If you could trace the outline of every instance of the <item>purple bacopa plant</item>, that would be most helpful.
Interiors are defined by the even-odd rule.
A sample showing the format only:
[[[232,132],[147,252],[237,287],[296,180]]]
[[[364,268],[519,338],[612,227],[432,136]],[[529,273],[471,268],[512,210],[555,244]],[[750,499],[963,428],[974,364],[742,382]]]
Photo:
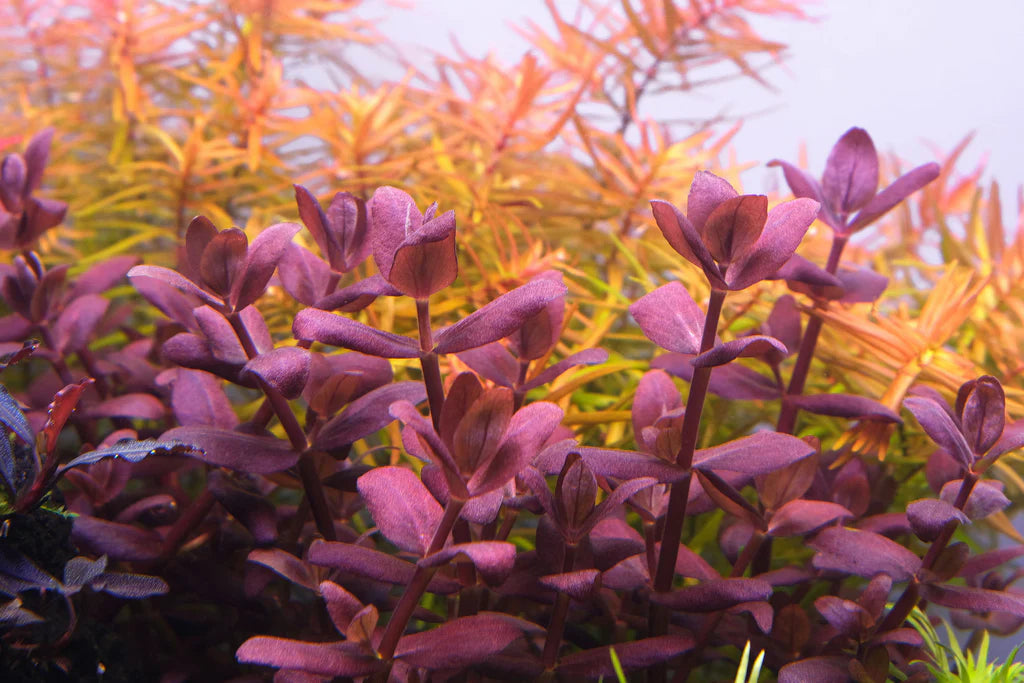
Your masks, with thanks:
[[[700,171],[691,186],[685,212],[662,200],[652,202],[654,220],[673,249],[701,270],[712,290],[705,305],[675,281],[654,288],[628,306],[632,322],[661,351],[633,377],[637,389],[620,402],[632,429],[598,444],[571,428],[587,400],[541,390],[574,367],[603,363],[615,353],[597,348],[566,352],[570,274],[545,270],[475,310],[431,311],[430,302],[459,279],[454,211],[419,210],[409,193],[380,187],[368,202],[340,191],[324,206],[303,186],[294,186],[299,223],[277,223],[253,238],[198,216],[187,228],[176,269],[113,259],[70,279],[66,265],[46,267],[31,247],[59,208],[36,198],[49,132],[3,164],[1,237],[21,252],[0,269],[0,291],[8,308],[0,335],[0,398],[0,646],[5,657],[18,646],[33,664],[65,650],[102,619],[151,658],[149,676],[231,679],[275,671],[281,681],[592,680],[615,675],[611,651],[625,670],[658,681],[712,672],[731,650],[752,641],[781,681],[884,680],[892,666],[920,678],[921,636],[906,624],[913,607],[930,603],[952,608],[959,623],[1009,633],[1024,624],[1024,601],[1006,564],[1024,553],[1019,547],[974,553],[955,534],[976,520],[995,519],[1009,501],[990,471],[996,459],[1024,444],[1024,426],[1006,423],[1003,387],[990,375],[964,383],[953,404],[924,386],[903,404],[937,448],[920,476],[830,449],[825,437],[797,436],[796,412],[901,425],[901,416],[869,397],[846,393],[803,394],[824,307],[878,299],[886,279],[839,263],[845,241],[934,177],[933,165],[920,166],[878,193],[878,159],[867,133],[854,128],[834,148],[821,184],[781,161],[797,199],[770,208],[767,197],[740,194],[721,178]],[[794,293],[772,301],[770,314],[736,334],[719,326],[728,294],[770,279],[786,281]],[[707,393],[725,400],[778,402],[780,426],[701,429]],[[151,337],[134,329],[115,289],[125,277],[162,316]],[[822,269],[795,252],[815,218],[834,228],[833,254]],[[403,297],[416,311],[415,330],[378,328],[373,306],[378,297]],[[299,307],[288,332],[276,332],[288,294]],[[94,342],[116,332],[128,343],[99,355]],[[129,618],[114,597],[146,601]],[[58,521],[66,527],[58,542],[40,531]]]

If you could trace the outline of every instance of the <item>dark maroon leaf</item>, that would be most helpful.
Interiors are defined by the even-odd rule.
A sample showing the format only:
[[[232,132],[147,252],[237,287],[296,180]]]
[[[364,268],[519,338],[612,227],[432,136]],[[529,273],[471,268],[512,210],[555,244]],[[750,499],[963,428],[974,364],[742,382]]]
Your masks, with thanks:
[[[558,517],[570,528],[580,528],[595,508],[598,489],[596,478],[578,454],[569,454],[555,485],[555,502],[559,511]]]
[[[63,288],[70,265],[64,264],[46,271],[32,294],[29,310],[29,318],[35,322],[39,322],[51,315],[59,298],[59,293]]]
[[[512,387],[516,383],[519,367],[516,359],[500,342],[493,342],[486,345],[458,353],[458,358],[480,376],[500,386]]]
[[[518,410],[510,419],[502,442],[495,456],[481,469],[476,471],[467,483],[470,493],[474,496],[478,496],[500,487],[524,469],[536,456],[558,426],[563,417],[563,410],[553,403],[538,401]]]
[[[348,405],[345,410],[325,424],[316,437],[314,448],[328,450],[350,444],[376,432],[391,423],[394,419],[388,411],[389,406],[397,401],[407,401],[411,404],[417,404],[425,401],[426,393],[422,382],[405,381],[379,387],[360,397]]]
[[[673,609],[688,612],[705,613],[727,608],[745,602],[766,600],[771,596],[772,588],[770,584],[760,579],[737,578],[710,579],[697,585],[674,590],[669,593],[651,595],[652,601],[665,605]]]
[[[248,361],[240,374],[241,378],[251,374],[257,376],[267,385],[289,399],[297,398],[305,387],[310,371],[310,353],[305,349],[298,347],[281,347],[259,355]]]
[[[76,299],[69,304],[61,313],[54,325],[52,331],[56,350],[63,354],[85,348],[90,340],[97,325],[106,313],[110,302],[99,294],[89,294]]]
[[[1005,612],[1024,617],[1024,595],[1016,593],[963,586],[924,584],[922,588],[922,598],[943,606],[955,609],[962,609],[977,612],[986,612],[990,611]]]
[[[566,594],[578,601],[590,600],[601,587],[601,572],[595,569],[586,569],[551,575],[541,576],[538,580],[541,585],[557,592]]]
[[[699,354],[705,315],[680,282],[673,281],[656,289],[642,297],[629,306],[629,311],[646,336],[658,346],[677,353]]]
[[[154,531],[141,529],[131,525],[116,523],[85,515],[74,517],[72,538],[77,545],[94,553],[107,555],[110,559],[126,561],[152,561],[160,556],[162,548],[162,540],[159,534]]]
[[[676,206],[661,200],[651,200],[652,213],[658,226],[666,240],[674,250],[686,259],[703,270],[712,286],[723,290],[727,287],[721,276],[720,270],[698,234],[699,227],[717,204],[737,194],[727,182],[705,171],[698,171],[690,190],[690,197],[687,208],[693,217],[692,222]],[[704,179],[709,176],[713,180],[709,182]]]
[[[451,438],[452,455],[459,470],[467,479],[481,469],[488,466],[498,450],[513,413],[513,398],[511,390],[503,387],[497,387],[486,391],[471,405],[461,418]]]
[[[915,534],[923,541],[930,542],[937,538],[947,523],[954,520],[961,524],[966,524],[970,521],[963,512],[944,500],[928,499],[921,499],[907,505],[907,518]]]
[[[561,674],[572,679],[608,677],[615,677],[615,672],[609,651],[613,648],[623,670],[635,670],[665,663],[674,658],[691,650],[694,646],[694,639],[688,635],[665,635],[585,650],[561,658],[557,670]]]
[[[782,644],[787,652],[796,654],[802,651],[810,638],[811,630],[810,619],[802,606],[798,604],[789,604],[780,609],[774,619],[771,634],[774,640]]]
[[[749,474],[765,474],[789,465],[814,453],[815,449],[800,439],[789,435],[768,431],[756,433],[715,447],[696,450],[693,462],[693,468],[706,471],[725,470]]]
[[[765,475],[759,476],[756,480],[756,486],[761,502],[767,510],[776,510],[789,501],[795,500],[804,495],[811,486],[818,471],[818,458],[813,456],[798,461],[784,468]]]
[[[127,523],[138,522],[150,527],[171,524],[178,516],[178,510],[177,501],[171,496],[167,494],[156,494],[140,499],[124,508],[115,516],[114,521]]]
[[[932,440],[949,453],[965,468],[970,468],[974,461],[974,453],[958,426],[948,412],[948,408],[941,405],[932,399],[918,396],[914,396],[904,400],[903,404],[915,417]]]
[[[12,351],[3,353],[0,357],[0,371],[1,371],[26,359],[32,355],[40,345],[39,341],[35,339],[29,339],[22,342],[20,348],[15,347]],[[12,315],[0,317],[0,328],[6,328],[7,325],[18,325],[12,318],[17,318],[27,323],[21,316]],[[16,336],[18,341],[28,334],[28,326]]]
[[[803,659],[783,666],[779,672],[778,683],[807,683],[812,681],[816,683],[849,683],[850,679],[847,666],[849,661],[849,657],[835,656],[822,656]]]
[[[516,555],[516,548],[512,543],[493,541],[479,541],[479,542],[456,544],[421,559],[417,564],[423,567],[440,567],[452,561],[466,559],[470,560],[489,585],[499,585],[506,579],[512,570]]]
[[[784,400],[792,403],[799,409],[815,414],[849,418],[866,419],[890,423],[902,423],[901,418],[894,412],[876,400],[852,394],[828,393],[794,396],[786,396]]]
[[[868,612],[857,603],[829,595],[818,598],[814,603],[816,608],[826,621],[842,635],[851,636],[857,636],[865,632],[873,626],[874,620]]]
[[[720,263],[732,263],[746,253],[756,242],[764,227],[768,212],[767,196],[759,195],[742,195],[725,200],[717,205],[698,229],[698,233],[714,259]]]
[[[248,248],[248,240],[244,232],[237,228],[231,228],[220,232],[208,243],[201,256],[199,270],[203,283],[214,292],[224,298],[230,293],[233,285],[242,272]]]
[[[502,615],[485,613],[456,619],[431,630],[404,636],[399,642],[394,657],[411,666],[430,670],[461,669],[483,661],[503,650],[523,633],[515,620]]]
[[[403,442],[409,451],[418,457],[424,456],[438,466],[445,475],[449,488],[455,487],[451,494],[461,499],[466,499],[470,497],[465,484],[446,445],[433,428],[432,423],[421,415],[410,402],[400,400],[388,407],[391,415],[405,424],[407,429],[403,431]],[[410,448],[406,438],[413,433],[419,441],[416,447]]]
[[[420,352],[418,344],[413,340],[407,337],[376,329],[345,317],[333,314],[319,309],[307,308],[297,314],[293,324],[293,333],[297,339],[313,341],[351,349],[371,355],[387,358],[417,358]]]
[[[406,467],[377,467],[358,478],[358,489],[377,527],[386,538],[402,550],[423,556],[427,551],[442,516],[442,508],[414,473]]]
[[[190,279],[197,280],[201,278],[200,271],[203,254],[209,244],[218,234],[218,230],[207,217],[200,215],[193,218],[186,229],[184,243],[184,261],[188,268],[181,269]]]
[[[265,474],[282,471],[296,465],[299,455],[293,451],[288,442],[272,437],[247,434],[206,426],[197,425],[174,428],[164,433],[162,439],[173,439],[184,443],[193,444],[202,449],[202,454],[197,457],[212,465],[227,467],[243,473]]]
[[[853,518],[853,514],[843,506],[831,502],[806,500],[791,500],[783,505],[772,516],[768,525],[767,532],[769,536],[790,536],[803,535],[826,525],[845,518]]]
[[[5,157],[0,165],[0,202],[7,211],[13,214],[20,214],[24,210],[23,198],[28,196],[26,185],[27,166],[22,156],[18,154],[10,154]]]
[[[253,241],[248,250],[243,272],[234,282],[231,292],[231,303],[236,311],[243,309],[255,302],[263,293],[286,247],[301,228],[297,223],[279,223],[264,229]]]
[[[507,336],[520,327],[526,320],[540,312],[553,300],[564,296],[567,290],[564,284],[550,280],[542,279],[529,282],[497,298],[439,333],[436,337],[435,351],[440,354],[461,352],[493,342]]]
[[[790,352],[783,343],[773,338],[761,335],[750,335],[752,336],[741,337],[725,343],[718,344],[710,350],[695,357],[692,362],[695,367],[714,367],[724,365],[739,357],[757,357],[776,354],[780,357],[786,357]]]
[[[1002,386],[996,378],[987,375],[963,384],[958,391],[955,409],[960,418],[964,435],[976,454],[984,454],[993,446],[1003,433],[1005,422],[1005,396]]]
[[[254,549],[248,555],[247,560],[265,567],[297,585],[313,590],[317,589],[316,578],[312,569],[308,564],[291,554],[276,548]]]
[[[825,529],[806,544],[818,551],[812,561],[814,567],[823,570],[832,570],[871,578],[879,573],[885,573],[895,581],[904,581],[913,577],[921,566],[921,559],[905,547],[881,535],[867,531],[839,527]]]
[[[303,396],[313,409],[323,416],[333,415],[347,403],[379,387],[389,384],[393,378],[392,366],[387,359],[354,352],[348,352],[331,355],[313,354],[311,361],[310,378],[303,392]],[[334,386],[328,387],[332,382]]]
[[[317,540],[311,544],[308,554],[308,561],[316,565],[327,566],[377,581],[399,585],[406,585],[412,580],[416,566],[393,555],[354,544]],[[429,591],[442,594],[450,594],[460,589],[460,584],[452,579],[435,575],[428,587]]]
[[[227,511],[249,530],[257,544],[262,545],[271,543],[277,538],[277,518],[275,506],[257,491],[244,488],[222,471],[213,471],[208,478],[207,488]]]
[[[564,319],[565,301],[564,297],[558,297],[547,303],[543,310],[528,319],[508,337],[510,348],[517,358],[525,360],[536,360],[543,357],[553,349],[560,338]],[[562,274],[558,271],[548,270],[538,275],[533,279],[545,279],[562,284]]]
[[[332,678],[341,676],[362,677],[370,675],[384,668],[384,662],[363,645],[356,643],[315,643],[265,636],[257,636],[248,639],[237,649],[236,658],[240,663],[257,664],[283,669],[293,669]]]
[[[807,231],[817,216],[819,209],[819,202],[804,198],[798,198],[775,206],[769,213],[762,232],[754,245],[735,262],[729,266],[725,280],[729,289],[734,291],[744,289],[757,282],[770,278],[792,257]]]
[[[719,476],[712,472],[704,472],[697,470],[696,475],[703,489],[714,504],[750,525],[747,535],[755,528],[764,529],[765,523],[760,511],[747,501],[737,489]],[[746,544],[746,537],[741,543]]]

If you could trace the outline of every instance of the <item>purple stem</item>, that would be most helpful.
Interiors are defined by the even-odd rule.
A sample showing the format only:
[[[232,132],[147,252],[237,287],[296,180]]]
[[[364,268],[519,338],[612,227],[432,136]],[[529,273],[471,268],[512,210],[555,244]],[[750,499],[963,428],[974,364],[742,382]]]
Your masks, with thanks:
[[[430,322],[429,301],[417,299],[416,306],[419,332],[420,350],[420,361],[423,374],[423,379],[428,397],[429,408],[433,425],[436,431],[440,432],[440,417],[445,398],[443,381],[441,376],[437,353],[433,352],[432,332]]]
[[[802,336],[797,358],[781,408],[776,431],[786,434],[794,434],[795,425],[798,409],[794,404],[785,399],[789,396],[798,396],[803,393],[816,346],[823,324],[823,318],[817,315],[812,315]],[[827,273],[836,274],[842,252],[849,238],[838,234],[834,236],[826,268]],[[816,309],[822,306],[816,303]]]
[[[569,596],[564,593],[559,593],[556,600],[551,619],[548,626],[543,654],[543,663],[545,671],[553,671],[562,641],[570,600]],[[576,546],[567,543],[565,547],[562,570],[563,573],[571,572],[574,568],[576,553]]]

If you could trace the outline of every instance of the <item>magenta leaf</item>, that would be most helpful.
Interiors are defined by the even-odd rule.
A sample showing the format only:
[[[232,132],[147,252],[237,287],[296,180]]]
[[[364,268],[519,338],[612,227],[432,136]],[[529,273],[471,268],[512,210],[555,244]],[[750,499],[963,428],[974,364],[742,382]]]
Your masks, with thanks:
[[[411,666],[431,670],[461,669],[484,661],[503,650],[520,636],[522,632],[516,621],[499,614],[482,614],[459,618],[427,631],[404,636],[399,642],[395,652],[395,658]]]
[[[203,306],[194,310],[195,318],[211,353],[216,360],[233,365],[243,365],[248,361],[248,357],[237,335],[230,322],[220,312],[209,306]]]
[[[881,535],[867,531],[839,527],[825,529],[806,544],[818,551],[811,562],[816,569],[831,570],[867,577],[872,577],[879,573],[885,573],[895,581],[904,581],[913,577],[921,566],[921,559],[905,547]]]
[[[963,468],[970,469],[974,460],[974,454],[966,439],[946,408],[932,399],[918,396],[914,396],[904,400],[903,405],[913,414],[929,437],[938,445],[952,455]]]
[[[272,437],[248,434],[207,426],[198,425],[173,428],[163,434],[163,439],[172,439],[197,446],[202,449],[202,454],[197,457],[212,465],[226,467],[245,473],[266,474],[282,471],[295,465],[300,454],[295,453],[288,442]]]
[[[96,418],[113,417],[135,418],[155,420],[165,417],[165,409],[163,403],[153,395],[144,393],[132,393],[114,397],[88,407],[85,413],[90,417]]]
[[[281,347],[259,355],[249,361],[241,371],[240,376],[253,375],[257,376],[267,385],[289,399],[297,398],[305,387],[310,371],[310,353],[305,349],[298,347]]]
[[[601,572],[595,569],[587,569],[570,572],[541,576],[538,580],[541,585],[557,592],[566,594],[577,601],[586,601],[593,597],[601,586]]]
[[[231,303],[236,311],[243,309],[255,302],[263,293],[281,258],[286,247],[301,228],[297,223],[279,223],[264,229],[253,241],[248,249],[243,274],[235,281],[231,291]]]
[[[353,401],[339,414],[326,423],[316,436],[314,448],[328,450],[350,444],[376,432],[391,423],[394,419],[388,412],[388,406],[398,401],[407,401],[412,404],[419,404],[427,398],[423,382],[405,381],[378,387]]]
[[[97,325],[106,313],[110,302],[99,294],[88,294],[74,300],[62,311],[54,325],[52,332],[56,348],[60,353],[65,354],[85,348],[92,337]]]
[[[777,353],[781,358],[786,356],[791,352],[784,344],[778,340],[768,336],[760,335],[751,335],[738,338],[725,343],[718,344],[710,350],[695,357],[692,362],[695,367],[714,367],[724,365],[739,357],[758,357]]]
[[[815,414],[848,418],[867,419],[890,423],[902,423],[902,419],[894,412],[876,400],[852,394],[828,393],[794,396],[786,396],[784,400],[792,403],[802,410]]]
[[[651,600],[676,610],[700,613],[713,612],[747,602],[767,600],[771,596],[772,586],[764,580],[743,578],[724,578],[704,581],[697,585],[674,590],[669,593],[657,593],[651,595]]]
[[[690,635],[665,635],[585,650],[561,658],[557,670],[561,674],[572,679],[607,677],[615,677],[615,672],[609,651],[614,648],[617,657],[624,670],[640,669],[664,663],[692,649],[695,643]]]
[[[411,581],[415,571],[415,565],[393,555],[355,544],[317,540],[310,545],[308,553],[308,561],[316,565],[327,566],[374,580],[397,585],[405,585]],[[460,585],[457,581],[441,576],[435,576],[428,587],[429,591],[442,594],[450,594],[460,589]]]
[[[375,468],[360,477],[357,483],[358,490],[379,530],[390,541],[402,550],[422,556],[426,553],[442,516],[442,509],[417,476],[408,468],[389,466]]]
[[[809,456],[815,452],[814,448],[800,439],[789,435],[765,431],[735,440],[719,446],[696,450],[693,462],[693,468],[706,471],[721,470],[750,474],[766,474]]]
[[[901,202],[912,193],[922,188],[940,175],[941,169],[937,163],[929,163],[918,167],[901,176],[895,181],[873,197],[860,211],[853,219],[844,232],[848,234],[862,229],[882,216]]]
[[[420,352],[418,344],[411,338],[376,329],[342,316],[318,309],[308,308],[297,313],[293,325],[293,333],[297,339],[319,342],[385,358],[417,358]]]
[[[493,541],[480,541],[451,545],[416,562],[421,567],[437,567],[442,566],[454,560],[467,559],[471,561],[489,585],[500,585],[508,576],[512,570],[516,555],[516,548],[512,543]]]
[[[841,519],[855,517],[852,513],[844,507],[835,503],[825,501],[799,500],[788,501],[773,514],[767,528],[768,536],[792,536],[803,535]]]
[[[929,499],[921,499],[907,505],[907,518],[915,534],[924,541],[930,542],[936,539],[948,522],[956,520],[959,524],[966,524],[970,521],[965,514],[950,503],[943,500]]]
[[[283,669],[292,669],[329,677],[362,677],[370,675],[384,668],[384,663],[363,645],[356,643],[316,643],[266,636],[258,636],[247,639],[237,650],[236,657],[240,663],[258,664]]]
[[[567,290],[564,284],[546,279],[538,279],[516,288],[502,295],[438,334],[436,338],[435,351],[440,354],[461,352],[493,342],[507,336],[517,329],[528,319],[544,310],[549,302],[565,295]]]
[[[673,281],[656,289],[642,297],[629,306],[629,311],[648,338],[660,347],[679,353],[699,354],[704,321],[704,314],[680,282]]]

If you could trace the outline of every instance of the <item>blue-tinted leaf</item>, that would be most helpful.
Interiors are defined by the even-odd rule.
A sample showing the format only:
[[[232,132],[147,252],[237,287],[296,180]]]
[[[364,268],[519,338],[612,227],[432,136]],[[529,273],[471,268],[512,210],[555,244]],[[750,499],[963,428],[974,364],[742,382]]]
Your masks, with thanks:
[[[0,422],[13,432],[25,443],[31,445],[35,443],[35,437],[24,414],[21,410],[17,402],[10,394],[4,386],[0,384]]]
[[[105,458],[118,457],[131,462],[138,462],[149,456],[180,455],[189,455],[199,457],[202,452],[202,448],[171,438],[161,440],[151,439],[140,441],[127,439],[118,442],[112,446],[96,449],[80,455],[61,467],[59,471],[63,473],[72,468],[92,464]]]

